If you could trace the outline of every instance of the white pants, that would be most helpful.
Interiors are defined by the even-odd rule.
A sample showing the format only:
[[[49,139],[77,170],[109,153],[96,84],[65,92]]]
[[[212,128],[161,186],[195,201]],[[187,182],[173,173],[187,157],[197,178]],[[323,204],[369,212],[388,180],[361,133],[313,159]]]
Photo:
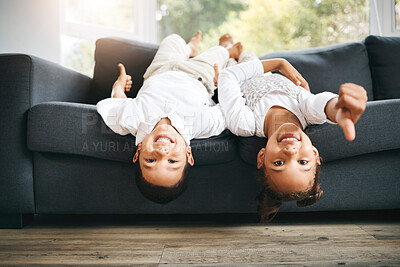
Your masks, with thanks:
[[[225,67],[229,58],[229,53],[227,49],[221,46],[216,46],[204,52],[193,58],[189,58],[190,50],[185,41],[178,34],[172,34],[163,39],[157,52],[152,62],[143,76],[145,80],[151,76],[154,75],[169,71],[181,71],[186,73],[191,77],[202,82],[211,96],[214,92],[215,88],[213,80],[215,74],[214,73],[213,65],[217,63],[220,69]]]

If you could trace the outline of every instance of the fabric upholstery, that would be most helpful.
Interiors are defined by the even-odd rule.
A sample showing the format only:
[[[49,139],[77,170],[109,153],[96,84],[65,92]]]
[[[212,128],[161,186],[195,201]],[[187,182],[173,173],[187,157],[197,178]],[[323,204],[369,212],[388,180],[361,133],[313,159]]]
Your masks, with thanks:
[[[94,104],[105,98],[110,97],[112,86],[119,74],[119,71],[117,65],[120,63],[124,64],[127,74],[131,75],[133,83],[132,86],[131,91],[127,93],[128,97],[134,98],[137,94],[143,83],[143,75],[154,57],[159,46],[157,45],[116,38],[103,38],[96,41],[95,60],[95,65],[92,85],[91,88],[91,103]]]
[[[34,152],[35,195],[37,206],[37,213],[58,214],[119,214],[123,213],[144,214],[183,214],[242,213],[256,213],[255,197],[259,189],[254,177],[255,166],[246,164],[238,158],[231,162],[216,165],[204,166],[195,166],[191,169],[188,188],[179,198],[165,205],[153,203],[142,196],[137,190],[134,179],[133,165],[119,162],[80,156]],[[280,212],[326,211],[341,210],[359,210],[396,209],[400,208],[400,180],[397,175],[400,171],[400,150],[392,150],[348,158],[324,164],[321,168],[320,182],[325,194],[320,201],[313,205],[305,208],[298,208],[294,202],[284,202]]]
[[[88,98],[90,78],[51,62],[33,56],[17,54],[1,54],[0,59],[0,109],[2,116],[0,120],[0,125],[2,132],[0,139],[1,150],[0,155],[0,212],[7,213],[34,213],[34,198],[31,154],[26,147],[27,129],[26,124],[27,112],[31,106],[41,102],[55,100],[64,101],[85,102]]]
[[[400,179],[398,179],[398,174],[400,170],[400,154],[400,149],[367,154],[341,159],[321,165],[320,178],[321,187],[324,191],[323,197],[316,203],[305,208],[298,208],[294,201],[284,203],[281,211],[301,212],[304,211],[317,211],[362,210],[373,210],[396,209],[400,209]]]
[[[371,75],[368,62],[368,55],[365,46],[361,43],[344,43],[323,47],[313,48],[302,50],[297,50],[277,52],[263,56],[262,59],[268,59],[280,57],[287,59],[301,74],[307,81],[310,86],[311,92],[316,93],[325,91],[338,92],[341,84],[349,82],[355,83],[364,87],[367,92],[369,100],[374,100],[373,95]]]
[[[49,102],[37,105],[30,110],[28,118],[28,146],[31,151],[49,152],[82,155],[114,161],[118,161],[127,163],[131,163],[133,156],[136,151],[135,141],[135,137],[130,134],[125,136],[116,134],[106,126],[103,120],[96,110],[96,106],[92,105],[60,102]],[[194,156],[196,165],[201,165],[218,164],[231,161],[236,157],[236,144],[233,135],[226,131],[220,135],[206,139],[195,139],[191,141],[192,152]]]
[[[32,174],[33,170],[33,166],[31,160],[31,154],[27,149],[25,144],[26,136],[26,112],[30,106],[30,83],[31,59],[26,56],[6,56],[2,55],[0,58],[0,99],[1,103],[0,107],[0,111],[2,115],[0,121],[0,128],[2,131],[0,138],[0,209],[2,213],[11,213],[34,212],[34,203],[33,180]]]
[[[37,203],[37,212],[41,213],[108,214],[128,213],[145,214],[159,214],[182,213],[190,214],[213,213],[243,213],[256,211],[254,198],[258,190],[258,186],[253,177],[254,168],[241,161],[238,157],[231,162],[206,166],[195,164],[190,171],[188,188],[179,198],[167,204],[157,204],[145,198],[138,190],[135,183],[133,164],[124,163],[81,156],[34,152],[35,174],[35,195]]]
[[[374,91],[374,99],[381,99],[400,98],[400,77],[399,73],[400,69],[400,37],[383,37],[370,35],[363,41],[367,48],[369,59],[369,63],[371,71]]]

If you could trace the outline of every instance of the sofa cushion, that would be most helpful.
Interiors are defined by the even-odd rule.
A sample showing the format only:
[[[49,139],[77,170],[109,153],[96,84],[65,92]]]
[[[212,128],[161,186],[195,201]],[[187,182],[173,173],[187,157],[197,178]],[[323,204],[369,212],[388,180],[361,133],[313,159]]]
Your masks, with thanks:
[[[127,93],[127,96],[132,98],[136,96],[143,83],[143,75],[150,64],[159,46],[157,45],[139,42],[125,39],[115,38],[103,38],[96,41],[95,62],[94,74],[90,92],[90,101],[94,104],[101,100],[110,96],[112,86],[119,74],[117,64],[120,63],[124,64],[128,74],[132,76],[133,83],[131,91]]]
[[[356,139],[352,142],[348,142],[345,138],[341,128],[337,125],[330,124],[326,123],[321,125],[313,125],[306,128],[306,131],[315,147],[319,150],[319,153],[325,163],[327,162],[380,151],[400,149],[400,138],[397,137],[400,132],[400,120],[396,119],[400,111],[400,99],[386,100],[368,102],[366,110],[356,125]],[[239,137],[239,151],[240,155],[245,162],[255,165],[258,151],[266,145],[266,138],[252,137]]]
[[[307,81],[310,86],[311,92],[316,93],[327,91],[338,93],[340,85],[347,82],[355,83],[364,87],[367,92],[369,101],[373,99],[372,82],[368,60],[368,56],[365,45],[361,43],[344,43],[323,47],[313,48],[302,50],[297,50],[277,52],[263,56],[262,59],[269,59],[278,57],[287,59],[301,74]]]
[[[47,102],[35,106],[30,109],[28,116],[28,148],[33,151],[42,152],[49,152],[80,155],[115,161],[130,163],[135,152],[136,152],[135,137],[131,135],[122,136],[114,133],[104,123],[101,117],[98,113],[94,105],[61,102]],[[196,165],[203,165],[218,164],[228,162],[232,160],[236,157],[237,147],[234,137],[230,132],[226,131],[217,136],[206,139],[195,139],[191,141],[192,152],[194,156]]]
[[[391,37],[369,36],[363,41],[367,48],[372,76],[374,95],[374,99],[379,99],[400,98],[400,77],[399,73],[400,69],[400,37]]]

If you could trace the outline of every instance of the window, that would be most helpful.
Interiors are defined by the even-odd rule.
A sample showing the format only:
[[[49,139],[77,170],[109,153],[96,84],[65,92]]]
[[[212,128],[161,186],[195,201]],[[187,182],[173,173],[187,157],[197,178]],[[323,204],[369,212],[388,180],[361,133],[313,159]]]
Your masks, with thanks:
[[[189,0],[158,0],[157,16],[159,29],[159,40],[173,32],[179,32],[187,41],[198,28],[203,31],[203,37],[201,51],[216,44],[220,35],[230,33],[236,41],[241,41],[246,49],[260,56],[274,51],[290,49],[300,49],[352,41],[360,41],[369,34],[369,1],[363,0],[282,0],[278,1],[272,0]]]
[[[400,29],[400,0],[396,0],[395,5],[395,20],[396,30],[399,31]]]
[[[400,36],[400,7],[399,0],[371,0],[371,34],[387,36]]]
[[[246,49],[260,56],[279,50],[300,49],[353,41],[360,41],[369,34],[388,35],[400,35],[400,0],[238,0],[85,0],[61,0],[62,64],[91,76],[94,68],[94,57],[95,41],[100,38],[113,36],[153,43],[158,43],[166,36],[172,33],[179,33],[187,41],[198,28],[203,32],[203,39],[199,49],[203,51],[217,44],[218,39],[222,34],[231,33],[236,41],[241,41]]]
[[[119,37],[144,41],[149,42],[157,42],[155,16],[156,4],[155,0],[148,0],[144,1],[138,0],[62,0],[61,3],[61,47],[61,63],[65,66],[71,68],[92,77],[94,66],[94,57],[95,41],[100,38],[105,37]]]

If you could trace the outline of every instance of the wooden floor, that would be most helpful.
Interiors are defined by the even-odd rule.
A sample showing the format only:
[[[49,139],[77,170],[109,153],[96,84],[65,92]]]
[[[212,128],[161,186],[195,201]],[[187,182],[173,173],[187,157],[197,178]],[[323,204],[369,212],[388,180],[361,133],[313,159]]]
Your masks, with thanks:
[[[66,265],[145,266],[174,265],[207,266],[264,266],[268,265],[291,266],[400,266],[400,217],[397,210],[394,214],[355,215],[351,213],[336,215],[321,213],[281,216],[273,223],[268,225],[259,225],[251,215],[247,220],[236,216],[192,217],[172,217],[102,216],[36,216],[34,223],[19,230],[0,229],[0,266],[21,265]]]

